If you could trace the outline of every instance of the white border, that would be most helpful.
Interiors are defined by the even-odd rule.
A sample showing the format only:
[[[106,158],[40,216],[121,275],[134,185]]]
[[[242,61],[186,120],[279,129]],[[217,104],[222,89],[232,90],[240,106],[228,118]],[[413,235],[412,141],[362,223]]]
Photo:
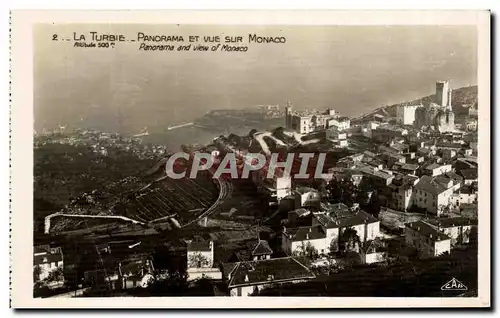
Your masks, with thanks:
[[[97,308],[240,308],[269,308],[282,307],[305,308],[388,307],[467,307],[488,306],[490,302],[490,169],[490,124],[490,93],[490,38],[489,11],[453,11],[440,11],[261,11],[144,11],[140,12],[124,11],[107,12],[99,11],[17,11],[12,14],[12,169],[12,282],[12,306],[19,308],[60,307]],[[49,22],[60,23],[167,23],[200,24],[200,20],[205,24],[236,24],[355,25],[465,25],[478,25],[479,63],[478,74],[480,115],[479,122],[479,148],[481,152],[479,168],[480,181],[479,224],[479,298],[371,298],[363,297],[341,298],[296,297],[290,298],[236,298],[222,297],[200,298],[98,298],[72,299],[32,299],[32,222],[25,222],[32,219],[32,170],[26,167],[33,167],[32,130],[33,117],[32,30],[32,24]]]

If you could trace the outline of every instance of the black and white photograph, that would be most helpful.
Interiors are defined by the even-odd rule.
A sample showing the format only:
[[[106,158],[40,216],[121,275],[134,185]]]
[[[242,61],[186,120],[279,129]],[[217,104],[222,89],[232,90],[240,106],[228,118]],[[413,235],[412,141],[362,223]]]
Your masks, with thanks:
[[[483,192],[489,192],[489,172],[480,167],[491,146],[479,139],[484,117],[489,115],[489,99],[481,99],[482,85],[490,85],[479,74],[481,33],[477,21],[490,22],[487,12],[475,12],[483,18],[472,23],[400,24],[300,24],[108,23],[37,23],[32,25],[32,93],[33,106],[32,139],[33,158],[32,211],[25,213],[23,231],[32,246],[32,296],[41,301],[81,298],[145,299],[152,297],[288,298],[293,297],[425,298],[448,299],[478,298],[485,287],[489,304],[489,287],[479,284],[481,273],[489,274],[489,262],[480,266],[478,256],[481,244],[489,254],[489,235],[484,241],[480,231],[489,231],[489,202],[484,202]]]

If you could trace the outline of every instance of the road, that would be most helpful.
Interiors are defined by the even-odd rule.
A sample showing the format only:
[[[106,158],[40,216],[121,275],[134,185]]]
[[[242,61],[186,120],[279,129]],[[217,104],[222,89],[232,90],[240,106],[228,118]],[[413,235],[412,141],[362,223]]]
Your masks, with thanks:
[[[182,226],[182,229],[201,220],[206,217],[210,216],[212,214],[217,211],[217,209],[223,201],[227,198],[231,196],[233,190],[233,186],[231,182],[222,177],[215,178],[219,185],[219,195],[216,201],[203,213],[194,220],[189,222]],[[215,170],[212,166],[209,170],[213,176],[215,172]]]

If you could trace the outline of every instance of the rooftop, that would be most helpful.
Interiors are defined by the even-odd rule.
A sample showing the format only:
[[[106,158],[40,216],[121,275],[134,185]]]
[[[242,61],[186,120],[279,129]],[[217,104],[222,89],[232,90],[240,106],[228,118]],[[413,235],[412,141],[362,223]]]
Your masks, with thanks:
[[[272,254],[273,252],[273,251],[270,247],[268,242],[265,240],[259,240],[259,241],[255,247],[252,252],[252,255],[256,256],[261,255],[265,255]]]
[[[453,227],[471,225],[477,225],[478,223],[477,219],[471,219],[463,217],[454,217],[450,218],[440,218],[435,220],[429,221],[430,224],[444,228],[448,228]]]
[[[278,282],[282,282],[315,278],[315,275],[305,266],[294,258],[292,257],[282,257],[284,258],[279,258],[255,261],[241,262],[230,264],[223,264],[224,275],[230,276],[228,287],[232,288],[240,286],[246,286],[266,284],[270,284]]]
[[[448,236],[440,232],[434,227],[427,223],[423,221],[417,221],[415,222],[407,223],[405,227],[410,228],[416,231],[422,236],[424,236],[429,239],[436,242],[437,241],[441,241],[450,239]]]
[[[464,170],[460,170],[460,174],[465,178],[463,179],[474,180],[478,178],[478,170],[476,169],[462,169]]]
[[[310,227],[303,227],[291,228],[287,228],[286,231],[285,235],[286,235],[293,241],[302,241],[319,239],[323,239],[326,237],[326,233],[323,230],[321,226],[312,226]]]
[[[188,251],[211,251],[211,242],[209,241],[205,241],[207,242],[192,242],[188,243],[187,248]]]
[[[415,189],[421,190],[425,192],[430,193],[434,195],[438,195],[443,192],[447,190],[447,188],[440,183],[436,182],[432,177],[428,176],[422,176],[422,177],[419,182],[415,185]]]

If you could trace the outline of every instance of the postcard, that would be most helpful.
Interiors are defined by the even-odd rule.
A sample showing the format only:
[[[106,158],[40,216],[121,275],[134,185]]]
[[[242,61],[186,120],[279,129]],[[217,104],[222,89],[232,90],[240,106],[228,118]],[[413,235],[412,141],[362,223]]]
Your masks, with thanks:
[[[12,11],[11,16],[11,305],[15,308],[319,308],[490,307],[490,11]]]

